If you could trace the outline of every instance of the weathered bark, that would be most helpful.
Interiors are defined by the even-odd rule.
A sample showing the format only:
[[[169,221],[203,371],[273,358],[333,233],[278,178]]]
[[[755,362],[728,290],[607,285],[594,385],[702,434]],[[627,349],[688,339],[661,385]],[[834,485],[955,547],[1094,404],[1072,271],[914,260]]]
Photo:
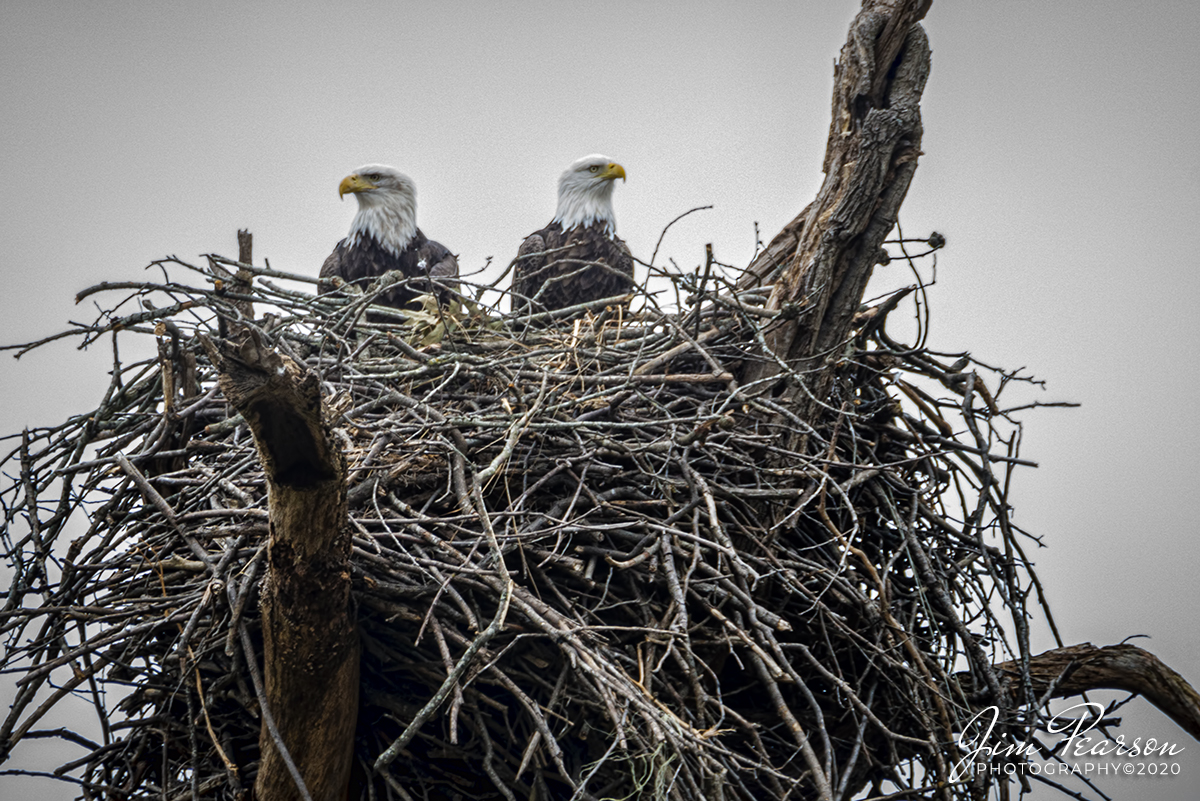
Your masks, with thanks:
[[[917,24],[929,6],[928,0],[869,0],[854,21],[835,69],[832,119],[824,164],[825,180],[815,200],[777,235],[747,270],[740,286],[774,285],[766,307],[783,311],[763,333],[771,354],[749,366],[743,381],[770,381],[781,374],[780,360],[804,380],[807,390],[794,379],[777,388],[779,398],[805,419],[811,419],[816,406],[828,395],[832,374],[825,366],[848,335],[874,265],[879,262],[882,243],[895,224],[898,212],[917,165],[922,133],[919,103],[930,68],[930,51],[923,29]]]
[[[1151,653],[1132,645],[1122,644],[1103,647],[1083,643],[1042,653],[1029,659],[1033,693],[1042,696],[1053,685],[1051,697],[1069,697],[1100,689],[1111,689],[1135,693],[1144,697],[1196,739],[1200,740],[1200,694],[1180,675]],[[995,666],[1006,682],[1019,689],[1021,672],[1019,663],[1008,662]]]
[[[350,594],[350,533],[347,520],[345,459],[323,423],[318,377],[264,346],[256,335],[248,330],[237,347],[209,348],[219,368],[221,389],[252,429],[268,481],[270,518],[269,574],[262,600],[265,694],[280,737],[314,801],[336,801],[345,797],[349,781],[358,704],[359,644]],[[260,742],[262,758],[255,788],[257,798],[275,800],[304,798],[264,719]]]

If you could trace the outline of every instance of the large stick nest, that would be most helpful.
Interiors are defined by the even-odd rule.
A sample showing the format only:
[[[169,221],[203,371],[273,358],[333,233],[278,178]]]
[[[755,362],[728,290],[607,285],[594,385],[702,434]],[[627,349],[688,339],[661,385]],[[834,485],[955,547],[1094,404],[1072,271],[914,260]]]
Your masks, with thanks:
[[[96,410],[21,436],[6,463],[4,545],[15,571],[1,614],[5,668],[19,673],[19,692],[0,733],[5,752],[32,738],[59,737],[81,750],[56,772],[90,798],[245,798],[256,774],[261,717],[256,689],[261,653],[256,593],[265,576],[266,485],[251,435],[223,399],[198,336],[233,338],[253,301],[261,339],[322,377],[326,416],[348,457],[354,587],[363,645],[356,798],[619,798],[738,799],[848,797],[864,789],[913,788],[904,797],[967,797],[994,778],[947,786],[955,736],[982,705],[1036,709],[1036,699],[999,696],[992,663],[1028,658],[1026,600],[1035,584],[1007,499],[1020,436],[1002,397],[1017,376],[888,338],[885,320],[901,294],[863,312],[853,339],[825,360],[837,378],[819,419],[802,420],[772,401],[768,387],[737,383],[775,312],[712,276],[674,278],[675,313],[642,293],[629,313],[594,308],[586,316],[519,324],[484,306],[458,313],[414,312],[405,322],[367,321],[360,313],[371,297],[315,296],[278,285],[286,275],[212,257],[205,269],[166,259],[161,282],[106,284],[84,292],[108,302],[97,321],[71,332],[91,344],[112,340],[112,383]],[[500,610],[503,625],[382,776],[372,767]],[[90,704],[99,725],[40,731],[48,710]],[[504,567],[515,583],[507,610],[500,609]],[[501,567],[483,536],[491,526],[505,558]],[[169,281],[168,268],[200,275],[190,284]]]

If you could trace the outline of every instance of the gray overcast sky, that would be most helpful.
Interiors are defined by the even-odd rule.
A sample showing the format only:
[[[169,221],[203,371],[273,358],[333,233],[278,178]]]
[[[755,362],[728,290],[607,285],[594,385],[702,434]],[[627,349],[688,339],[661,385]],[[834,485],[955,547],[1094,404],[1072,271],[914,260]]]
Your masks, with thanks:
[[[278,269],[315,275],[333,244],[345,234],[356,204],[335,195],[339,179],[364,162],[392,163],[417,181],[421,228],[456,251],[464,271],[511,260],[521,239],[552,217],[557,174],[577,156],[602,151],[625,164],[630,180],[616,188],[617,227],[637,255],[647,259],[664,224],[693,206],[715,205],[672,228],[663,250],[685,270],[697,264],[708,241],[721,261],[744,266],[753,254],[755,221],[766,240],[810,200],[818,185],[829,112],[832,65],[858,4],[850,1],[740,3],[253,3],[77,3],[7,0],[0,7],[0,269],[0,342],[27,341],[94,314],[73,306],[74,292],[102,280],[137,280],[146,262],[170,253],[195,261],[204,251],[236,255],[235,229],[253,231],[256,255]],[[931,346],[1030,371],[1049,383],[1041,399],[1079,401],[1082,409],[1028,414],[1023,455],[1042,465],[1016,479],[1016,520],[1050,546],[1035,555],[1064,639],[1109,644],[1132,635],[1195,683],[1200,682],[1197,498],[1197,289],[1195,232],[1200,226],[1200,50],[1200,3],[1099,1],[958,3],[936,0],[926,22],[935,56],[924,105],[925,152],[900,218],[907,234],[946,233],[935,286]],[[16,361],[0,355],[0,432],[49,423],[94,407],[106,384],[107,349],[82,353],[64,343]],[[1200,783],[1200,746],[1161,716],[1140,709],[1126,719],[1129,733],[1184,743],[1187,778],[1120,784],[1145,798],[1180,799]],[[900,267],[880,270],[879,288],[908,282]],[[1034,647],[1053,645],[1041,626]]]

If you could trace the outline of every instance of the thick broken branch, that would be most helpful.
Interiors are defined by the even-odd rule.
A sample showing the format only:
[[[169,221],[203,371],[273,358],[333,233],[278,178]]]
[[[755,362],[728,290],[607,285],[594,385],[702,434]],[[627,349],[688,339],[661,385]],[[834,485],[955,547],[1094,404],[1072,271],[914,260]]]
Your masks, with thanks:
[[[350,534],[347,518],[345,459],[324,425],[317,376],[268,348],[251,328],[237,347],[205,345],[219,370],[219,383],[227,399],[240,411],[253,433],[268,482],[270,517],[269,578],[262,603],[266,697],[284,747],[298,767],[311,797],[319,801],[344,798],[348,786],[358,703],[359,643],[350,597]],[[256,784],[257,797],[267,799],[302,798],[301,792],[265,722],[259,741],[263,756]]]
[[[868,2],[854,22],[835,69],[833,115],[824,163],[825,180],[815,200],[771,242],[742,278],[742,287],[774,284],[767,308],[785,311],[764,330],[765,345],[775,356],[751,364],[744,378],[750,382],[778,376],[782,363],[809,382],[809,392],[791,386],[783,396],[797,404],[801,419],[810,419],[818,400],[827,394],[830,376],[823,363],[846,338],[874,265],[880,261],[882,241],[895,225],[900,206],[916,168],[922,133],[919,103],[930,68],[930,50],[923,30],[917,23],[928,5],[917,0]]]

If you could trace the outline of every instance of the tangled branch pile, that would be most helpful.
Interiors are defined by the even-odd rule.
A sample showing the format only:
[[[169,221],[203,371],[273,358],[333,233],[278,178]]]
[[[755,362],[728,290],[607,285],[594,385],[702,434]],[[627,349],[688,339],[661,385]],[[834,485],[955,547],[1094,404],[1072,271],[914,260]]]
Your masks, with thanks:
[[[982,704],[1036,709],[1036,698],[1008,698],[991,665],[1028,656],[1026,600],[1035,581],[1008,513],[1008,485],[1020,439],[1002,395],[1016,377],[970,360],[895,343],[885,322],[902,293],[860,314],[856,336],[828,360],[837,377],[820,419],[802,420],[738,377],[761,352],[762,296],[691,276],[673,279],[684,310],[667,314],[646,294],[624,316],[613,308],[576,320],[525,327],[482,307],[450,319],[421,311],[399,326],[360,319],[370,294],[352,301],[283,288],[279,273],[213,258],[206,270],[170,260],[157,266],[193,269],[204,281],[101,285],[82,294],[119,299],[95,324],[74,331],[89,344],[112,338],[113,380],[98,408],[58,426],[28,431],[5,462],[4,547],[15,570],[0,617],[6,669],[19,671],[19,693],[0,731],[5,755],[29,737],[60,737],[83,750],[57,771],[89,798],[244,798],[256,772],[260,725],[256,589],[260,586],[268,527],[264,481],[252,438],[224,401],[200,338],[226,336],[253,304],[272,311],[249,325],[265,342],[321,376],[328,418],[348,458],[355,592],[363,643],[356,791],[361,798],[678,799],[848,798],[868,787],[913,788],[904,797],[971,797],[992,778],[948,785],[955,735]],[[372,769],[471,646],[479,649],[443,703],[381,774]],[[81,700],[95,707],[96,732],[37,729],[50,708]],[[131,341],[157,344],[147,359],[124,358]],[[499,565],[485,539],[489,526],[504,557]],[[493,638],[479,639],[491,620],[503,623]],[[220,262],[241,270],[234,282]]]

